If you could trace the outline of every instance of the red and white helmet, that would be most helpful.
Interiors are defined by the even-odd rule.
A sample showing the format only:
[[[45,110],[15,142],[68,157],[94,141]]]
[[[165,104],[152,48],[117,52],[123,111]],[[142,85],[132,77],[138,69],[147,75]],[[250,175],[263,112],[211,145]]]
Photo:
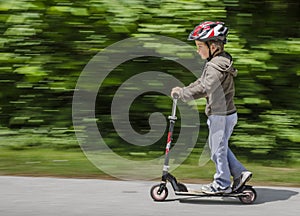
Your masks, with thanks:
[[[211,40],[219,40],[225,43],[227,42],[226,37],[228,33],[228,29],[223,22],[218,22],[206,21],[201,23],[197,26],[194,29],[190,34],[188,38],[188,40],[198,40],[204,42]]]

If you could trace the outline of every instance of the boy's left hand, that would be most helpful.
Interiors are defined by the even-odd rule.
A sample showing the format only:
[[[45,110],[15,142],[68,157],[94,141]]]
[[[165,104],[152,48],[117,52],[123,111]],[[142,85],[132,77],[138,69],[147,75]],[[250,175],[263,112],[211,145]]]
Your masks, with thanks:
[[[171,93],[171,97],[174,98],[174,95],[178,95],[178,98],[180,98],[180,94],[182,90],[182,88],[180,87],[176,87],[172,89]]]

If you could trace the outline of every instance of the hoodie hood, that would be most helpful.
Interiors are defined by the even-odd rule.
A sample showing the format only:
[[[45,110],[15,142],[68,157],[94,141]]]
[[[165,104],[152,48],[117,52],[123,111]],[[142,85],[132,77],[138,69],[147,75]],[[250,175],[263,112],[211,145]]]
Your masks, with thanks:
[[[218,55],[212,58],[208,63],[209,64],[216,69],[221,72],[224,73],[224,72],[229,73],[233,76],[236,77],[237,75],[237,68],[236,70],[233,66],[233,62],[232,58],[230,54],[226,52],[223,52]]]

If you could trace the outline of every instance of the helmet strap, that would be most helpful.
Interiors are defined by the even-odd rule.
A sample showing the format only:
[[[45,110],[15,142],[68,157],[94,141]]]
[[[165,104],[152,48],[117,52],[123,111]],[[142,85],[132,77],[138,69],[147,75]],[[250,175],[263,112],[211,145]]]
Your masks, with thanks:
[[[210,46],[208,42],[206,41],[205,43],[207,46],[209,50],[209,58],[208,56],[207,61],[209,61],[213,58],[212,57]]]

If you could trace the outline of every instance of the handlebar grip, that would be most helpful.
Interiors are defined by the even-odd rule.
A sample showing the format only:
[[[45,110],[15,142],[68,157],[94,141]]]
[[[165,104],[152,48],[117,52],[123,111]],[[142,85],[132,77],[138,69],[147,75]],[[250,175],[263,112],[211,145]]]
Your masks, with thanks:
[[[179,94],[175,93],[173,93],[172,98],[174,99],[178,99],[179,98]]]

